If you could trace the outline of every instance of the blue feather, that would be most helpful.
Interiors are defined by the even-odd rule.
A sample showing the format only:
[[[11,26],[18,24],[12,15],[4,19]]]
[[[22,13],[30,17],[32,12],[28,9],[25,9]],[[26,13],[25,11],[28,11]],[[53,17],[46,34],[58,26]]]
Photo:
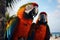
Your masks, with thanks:
[[[13,34],[16,24],[17,26],[18,18],[16,17],[10,20],[11,21],[12,20],[11,24],[9,24],[9,27],[6,31],[6,36],[8,40],[11,40],[11,38]]]

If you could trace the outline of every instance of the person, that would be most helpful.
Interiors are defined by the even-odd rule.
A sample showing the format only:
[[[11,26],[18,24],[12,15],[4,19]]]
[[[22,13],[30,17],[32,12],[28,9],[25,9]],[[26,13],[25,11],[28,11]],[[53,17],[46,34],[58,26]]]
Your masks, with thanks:
[[[27,39],[28,33],[30,29],[30,26],[31,26],[33,19],[37,14],[38,13],[38,4],[37,3],[28,3],[24,5],[19,8],[18,12],[17,12],[17,17],[16,18],[11,19],[11,21],[9,22],[10,24],[6,26],[10,28],[7,28],[8,30],[7,29],[8,37],[9,39],[8,40],[26,40]],[[18,23],[16,24],[16,23]],[[12,26],[12,25],[14,25]],[[17,22],[16,22],[17,21]],[[10,25],[10,26],[9,25]],[[11,37],[10,36],[11,36]],[[9,37],[10,37],[10,38]]]
[[[49,27],[47,23],[47,16],[46,12],[41,12],[39,15],[39,17],[36,23],[32,23],[28,36],[28,39],[26,40],[49,40],[50,38],[50,31]]]

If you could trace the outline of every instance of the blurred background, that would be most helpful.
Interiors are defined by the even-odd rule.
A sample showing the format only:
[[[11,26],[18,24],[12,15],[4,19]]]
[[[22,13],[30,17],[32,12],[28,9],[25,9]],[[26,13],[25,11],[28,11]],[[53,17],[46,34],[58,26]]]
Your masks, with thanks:
[[[38,10],[40,11],[37,13],[43,12],[41,11],[45,11],[48,15],[48,24],[50,28],[51,33],[55,35],[56,36],[55,34],[60,34],[60,0],[0,0],[0,39],[2,40],[4,31],[5,31],[5,25],[7,24],[5,24],[8,19],[12,16],[17,14],[18,9],[24,4],[28,3],[29,2],[36,2],[39,6]],[[37,17],[34,18],[37,19],[37,18],[39,14],[38,14]],[[36,20],[35,19],[35,21],[36,21]]]

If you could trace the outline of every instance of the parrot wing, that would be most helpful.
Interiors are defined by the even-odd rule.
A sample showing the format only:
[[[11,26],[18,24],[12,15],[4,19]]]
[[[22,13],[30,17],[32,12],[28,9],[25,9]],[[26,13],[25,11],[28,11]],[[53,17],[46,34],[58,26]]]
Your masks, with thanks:
[[[15,18],[11,17],[7,22],[5,34],[5,40],[6,38],[9,39],[11,38],[14,31],[15,26],[16,26],[18,21],[18,17],[13,17]]]

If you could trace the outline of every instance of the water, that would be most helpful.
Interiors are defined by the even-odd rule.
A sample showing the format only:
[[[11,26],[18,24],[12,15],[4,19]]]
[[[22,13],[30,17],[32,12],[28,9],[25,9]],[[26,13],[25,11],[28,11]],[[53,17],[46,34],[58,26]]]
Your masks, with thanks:
[[[60,37],[60,32],[52,32],[52,36],[55,37]]]

